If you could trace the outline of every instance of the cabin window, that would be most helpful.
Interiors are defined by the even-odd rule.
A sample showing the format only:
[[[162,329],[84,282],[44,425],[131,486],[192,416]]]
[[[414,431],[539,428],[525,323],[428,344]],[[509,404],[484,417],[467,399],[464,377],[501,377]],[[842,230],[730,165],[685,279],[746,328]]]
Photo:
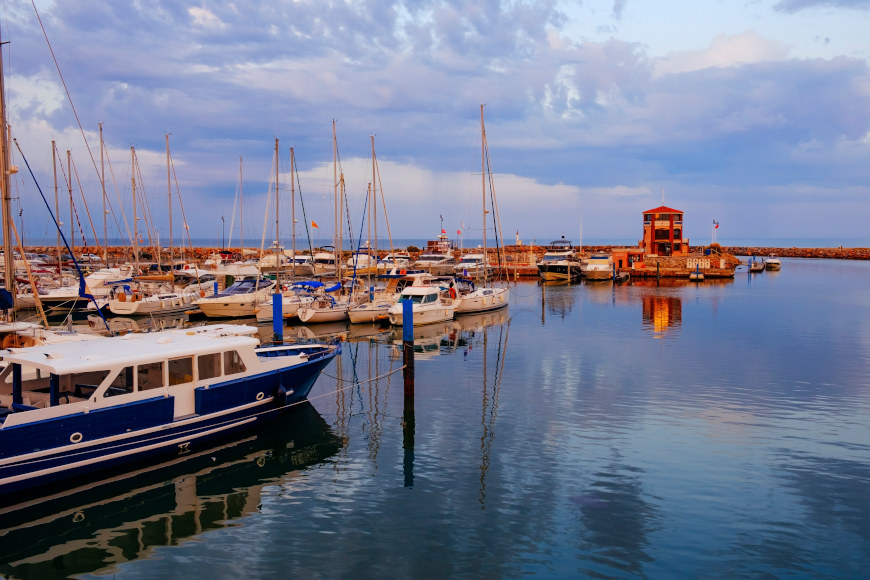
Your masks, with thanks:
[[[134,392],[134,369],[131,365],[121,370],[120,372],[110,384],[103,396],[106,397],[127,394]]]
[[[163,361],[138,365],[138,388],[140,391],[164,387],[163,372]]]
[[[211,379],[220,376],[220,353],[213,353],[209,354],[197,356],[198,379],[200,380]]]
[[[178,385],[188,383],[193,381],[193,360],[191,356],[177,359],[171,359],[168,361],[169,379],[169,386]]]
[[[229,375],[244,372],[246,368],[241,357],[237,351],[224,352],[224,374]]]

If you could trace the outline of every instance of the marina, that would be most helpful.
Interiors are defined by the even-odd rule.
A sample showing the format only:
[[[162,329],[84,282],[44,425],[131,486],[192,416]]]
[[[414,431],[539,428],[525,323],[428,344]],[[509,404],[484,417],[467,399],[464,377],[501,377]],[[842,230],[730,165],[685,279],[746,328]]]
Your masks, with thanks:
[[[870,277],[870,261],[782,259],[782,270],[751,275],[741,267],[732,280],[633,279],[623,284],[522,281],[510,287],[510,308],[420,327],[415,339],[415,396],[409,407],[401,379],[401,331],[388,326],[341,323],[284,326],[285,337],[345,338],[341,354],[324,370],[304,405],[286,415],[288,420],[150,470],[123,471],[43,500],[2,504],[0,573],[10,577],[97,577],[149,578],[170,575],[269,577],[288,568],[311,576],[664,577],[860,577],[870,562],[870,533],[864,523],[870,467],[867,427],[870,422],[870,347],[865,335],[870,323],[870,303],[863,289]],[[261,339],[270,335],[271,327],[259,326]]]

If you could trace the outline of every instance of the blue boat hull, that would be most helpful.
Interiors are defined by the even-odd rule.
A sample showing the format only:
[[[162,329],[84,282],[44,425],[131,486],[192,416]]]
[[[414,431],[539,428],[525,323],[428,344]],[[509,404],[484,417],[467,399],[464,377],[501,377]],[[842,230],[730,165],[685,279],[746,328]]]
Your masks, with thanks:
[[[195,392],[196,414],[178,419],[173,418],[174,397],[162,394],[151,399],[0,429],[0,496],[72,478],[77,478],[103,470],[168,454],[185,454],[200,448],[210,442],[273,419],[306,398],[322,370],[341,350],[336,350],[322,357],[285,369],[197,388]]]

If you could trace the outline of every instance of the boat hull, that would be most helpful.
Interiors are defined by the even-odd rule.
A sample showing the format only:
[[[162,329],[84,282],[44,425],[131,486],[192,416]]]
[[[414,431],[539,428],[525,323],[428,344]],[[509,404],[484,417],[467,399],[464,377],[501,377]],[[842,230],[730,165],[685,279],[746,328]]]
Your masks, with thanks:
[[[539,264],[537,266],[541,279],[547,281],[570,280],[578,280],[581,276],[581,271],[580,264],[559,264]]]
[[[453,319],[455,312],[455,307],[452,305],[439,305],[436,307],[421,309],[415,307],[413,310],[413,326],[418,326],[451,320]],[[389,320],[392,325],[403,325],[403,313],[392,311],[389,314]]]
[[[340,352],[340,348],[313,355],[307,362],[278,370],[197,388],[194,392],[196,413],[174,420],[175,397],[162,392],[156,397],[123,404],[0,429],[0,495],[27,490],[162,455],[184,455],[214,440],[272,419],[306,398],[323,368]]]
[[[508,306],[508,301],[509,293],[507,288],[486,288],[484,289],[479,289],[470,295],[460,297],[455,308],[455,314],[466,314],[484,312],[499,309]]]

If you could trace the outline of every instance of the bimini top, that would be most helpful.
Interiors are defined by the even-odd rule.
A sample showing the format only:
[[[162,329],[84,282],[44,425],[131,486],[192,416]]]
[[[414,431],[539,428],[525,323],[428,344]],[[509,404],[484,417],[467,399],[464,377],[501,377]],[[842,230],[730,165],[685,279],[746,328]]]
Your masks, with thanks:
[[[255,347],[261,342],[252,335],[257,335],[257,328],[250,326],[224,324],[182,329],[172,329],[149,333],[133,333],[117,337],[107,337],[88,341],[56,343],[0,350],[0,360],[9,363],[17,363],[49,373],[61,375],[80,372],[95,371],[184,356]]]

